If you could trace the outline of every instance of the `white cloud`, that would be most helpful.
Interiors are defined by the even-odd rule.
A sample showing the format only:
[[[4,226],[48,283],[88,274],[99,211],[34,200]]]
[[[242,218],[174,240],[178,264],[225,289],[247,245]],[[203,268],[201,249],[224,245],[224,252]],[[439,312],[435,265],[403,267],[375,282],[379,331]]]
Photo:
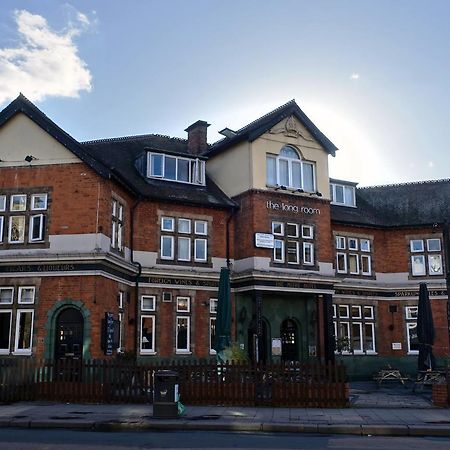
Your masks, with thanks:
[[[430,168],[434,168],[434,166],[435,166],[433,161],[429,161],[428,163],[428,167]]]
[[[50,96],[69,97],[78,97],[81,91],[90,91],[92,87],[92,77],[87,65],[78,55],[78,49],[73,39],[89,27],[90,22],[87,16],[81,13],[77,13],[75,22],[70,21],[68,27],[62,32],[57,32],[51,29],[43,16],[31,13],[25,10],[15,11],[15,18],[19,35],[19,45],[14,48],[0,48],[0,103],[13,99],[21,92],[31,100],[38,101]]]
[[[360,78],[360,74],[355,72],[351,74],[350,77],[351,80],[358,80]]]

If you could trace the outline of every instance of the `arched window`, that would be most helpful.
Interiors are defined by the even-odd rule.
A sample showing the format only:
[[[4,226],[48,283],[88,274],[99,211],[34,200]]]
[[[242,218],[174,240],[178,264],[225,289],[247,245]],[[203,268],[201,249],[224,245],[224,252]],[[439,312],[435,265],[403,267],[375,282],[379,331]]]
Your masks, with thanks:
[[[315,181],[315,165],[310,162],[303,161],[297,151],[292,146],[284,146],[281,150],[279,155],[267,154],[266,163],[267,186],[283,186],[294,189],[301,189],[307,192],[316,192]]]

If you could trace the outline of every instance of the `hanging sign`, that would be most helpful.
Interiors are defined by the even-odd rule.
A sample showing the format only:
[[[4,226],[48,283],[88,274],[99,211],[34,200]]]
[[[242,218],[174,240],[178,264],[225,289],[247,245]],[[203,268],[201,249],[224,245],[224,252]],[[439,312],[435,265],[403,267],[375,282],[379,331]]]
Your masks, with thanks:
[[[106,313],[105,314],[105,355],[109,356],[112,355],[113,351],[114,343],[114,317],[112,313],[108,312]]]

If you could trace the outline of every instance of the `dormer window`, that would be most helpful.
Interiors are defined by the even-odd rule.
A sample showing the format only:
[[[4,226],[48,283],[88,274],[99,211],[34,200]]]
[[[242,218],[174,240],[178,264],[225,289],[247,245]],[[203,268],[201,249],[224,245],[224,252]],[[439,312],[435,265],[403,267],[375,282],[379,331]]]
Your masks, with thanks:
[[[298,189],[307,192],[315,192],[315,164],[311,162],[303,161],[296,149],[290,146],[284,146],[278,155],[267,154],[266,159],[267,186],[282,186],[293,189]]]
[[[330,183],[331,201],[333,204],[347,206],[351,206],[356,207],[355,190],[355,186],[336,183]]]
[[[166,180],[192,184],[205,185],[205,162],[197,158],[195,159],[188,158],[177,156],[148,152],[148,165],[147,176],[150,178],[158,178]]]

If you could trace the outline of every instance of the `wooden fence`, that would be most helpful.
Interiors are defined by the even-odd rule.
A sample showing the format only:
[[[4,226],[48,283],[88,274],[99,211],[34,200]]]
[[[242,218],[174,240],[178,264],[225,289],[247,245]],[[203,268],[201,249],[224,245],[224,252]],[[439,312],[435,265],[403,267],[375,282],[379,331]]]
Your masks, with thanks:
[[[176,371],[179,376],[179,389],[183,403],[189,405],[211,405],[252,406],[256,405],[306,407],[342,407],[348,405],[348,390],[344,365],[306,364],[259,365],[244,363],[235,363],[219,365],[205,362],[173,362],[165,364],[139,365],[112,360],[48,361],[33,359],[0,359],[0,402],[44,400],[66,402],[153,403],[154,373],[165,369]]]

